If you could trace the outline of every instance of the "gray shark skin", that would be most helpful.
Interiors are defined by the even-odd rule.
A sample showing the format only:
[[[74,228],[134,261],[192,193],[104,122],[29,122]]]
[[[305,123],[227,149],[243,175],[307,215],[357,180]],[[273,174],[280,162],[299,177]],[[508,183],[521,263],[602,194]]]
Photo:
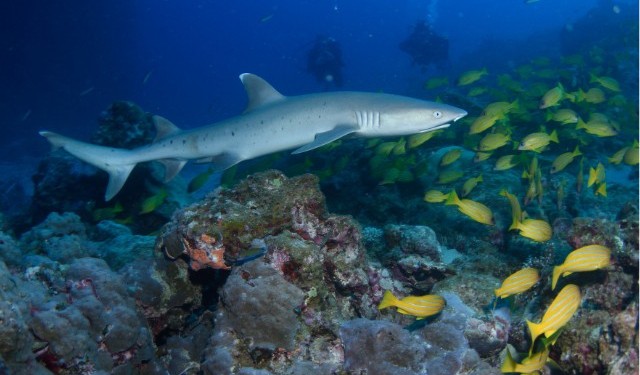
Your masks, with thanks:
[[[109,173],[109,181],[105,196],[106,201],[110,200],[120,191],[131,171],[137,163],[156,160],[164,164],[166,182],[176,176],[187,161],[210,162],[216,170],[224,170],[242,161],[283,150],[294,149],[293,154],[315,149],[347,135],[367,137],[399,136],[442,129],[466,115],[466,111],[449,105],[389,94],[358,92],[330,92],[287,97],[282,95],[263,79],[253,74],[246,73],[239,76],[248,95],[248,106],[242,114],[213,124],[190,130],[182,131],[169,121],[159,116],[154,116],[157,135],[153,143],[131,150],[100,146],[79,141],[48,131],[39,132],[56,148],[61,148],[80,159]]]

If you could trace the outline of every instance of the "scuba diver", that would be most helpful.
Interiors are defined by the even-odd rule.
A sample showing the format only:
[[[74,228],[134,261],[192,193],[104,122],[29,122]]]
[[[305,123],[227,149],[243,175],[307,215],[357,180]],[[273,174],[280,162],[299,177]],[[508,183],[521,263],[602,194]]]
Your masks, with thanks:
[[[427,68],[430,64],[434,64],[440,67],[448,60],[449,43],[447,39],[439,35],[424,21],[418,21],[414,26],[411,34],[403,41],[399,45],[400,49],[410,55],[414,64],[418,65],[423,69]]]
[[[341,49],[339,44],[335,39],[330,37],[318,36],[311,49],[309,50],[307,60],[307,70],[316,77],[317,81],[324,82],[326,87],[333,82],[337,87],[341,87],[343,82],[342,72],[341,70],[343,66]]]

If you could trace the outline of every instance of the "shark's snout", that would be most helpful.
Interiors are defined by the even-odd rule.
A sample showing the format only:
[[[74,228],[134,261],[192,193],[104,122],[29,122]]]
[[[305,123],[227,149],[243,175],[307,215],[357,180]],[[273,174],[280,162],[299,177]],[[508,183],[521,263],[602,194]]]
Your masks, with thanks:
[[[464,117],[468,114],[466,111],[462,110],[460,110],[460,112],[457,117],[456,117],[451,121],[455,122]]]

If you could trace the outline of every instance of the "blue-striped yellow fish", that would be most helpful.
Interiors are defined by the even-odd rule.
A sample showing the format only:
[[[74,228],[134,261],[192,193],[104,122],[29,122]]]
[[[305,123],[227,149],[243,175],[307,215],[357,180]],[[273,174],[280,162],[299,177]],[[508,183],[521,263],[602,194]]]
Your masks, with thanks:
[[[466,197],[477,185],[479,183],[483,181],[482,175],[480,175],[476,177],[472,177],[466,180],[463,185],[461,195],[462,197]]]
[[[517,224],[521,221],[522,217],[522,211],[519,202],[518,198],[514,195],[510,193],[504,188],[500,193],[500,194],[508,199],[510,203],[512,214],[512,223],[508,230],[516,229]]]
[[[553,232],[551,227],[545,220],[537,219],[533,219],[527,218],[519,222],[516,222],[514,228],[520,230],[519,234],[524,237],[525,237],[537,242],[545,242],[551,239]]]
[[[453,205],[457,206],[459,211],[477,222],[489,225],[493,225],[495,224],[492,211],[482,203],[467,199],[459,199],[459,198],[455,190],[450,192],[445,204],[448,205]]]
[[[540,323],[536,323],[526,320],[531,336],[532,344],[530,354],[535,342],[536,338],[543,334],[547,337],[552,336],[556,331],[564,326],[571,318],[575,313],[580,305],[581,301],[581,296],[579,288],[576,285],[570,284],[564,287],[558,294],[546,311]]]
[[[445,194],[440,191],[436,190],[430,190],[425,193],[424,197],[424,201],[428,202],[429,203],[439,203],[443,202],[447,199],[448,195],[449,194]]]
[[[438,295],[410,296],[400,299],[394,296],[391,291],[387,290],[384,294],[382,299],[378,307],[379,310],[390,307],[396,307],[398,312],[402,314],[415,316],[418,319],[422,319],[439,313],[444,308],[445,304],[444,298]]]
[[[446,166],[451,164],[458,160],[462,154],[462,150],[459,148],[455,148],[446,152],[441,158],[440,162],[440,166]]]
[[[577,145],[573,152],[566,152],[558,156],[552,163],[551,170],[550,172],[553,174],[561,171],[573,161],[575,157],[582,155]]]
[[[554,266],[552,278],[552,290],[555,289],[557,282],[560,277],[566,276],[574,272],[581,272],[597,270],[608,266],[610,263],[611,250],[606,247],[599,245],[588,245],[573,251],[567,255],[563,264],[555,267]]]
[[[505,279],[500,287],[494,290],[497,298],[505,298],[509,296],[521,293],[529,289],[539,281],[540,277],[538,270],[531,268],[524,268],[512,274]]]
[[[523,359],[521,363],[516,363],[511,354],[509,349],[507,349],[507,354],[504,362],[501,367],[501,372],[506,373],[515,373],[528,374],[539,373],[545,365],[548,359],[549,349],[545,348],[540,352],[531,355]]]

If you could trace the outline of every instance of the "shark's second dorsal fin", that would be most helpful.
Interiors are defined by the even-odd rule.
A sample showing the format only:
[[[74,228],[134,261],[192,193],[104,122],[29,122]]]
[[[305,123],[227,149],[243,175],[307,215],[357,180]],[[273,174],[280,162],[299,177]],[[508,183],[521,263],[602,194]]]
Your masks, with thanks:
[[[153,119],[156,130],[156,136],[153,142],[157,142],[167,137],[181,132],[182,130],[176,126],[170,121],[158,115],[154,115]]]
[[[248,98],[248,104],[244,112],[246,113],[264,105],[279,101],[286,98],[281,94],[262,78],[256,75],[249,73],[242,73],[240,78],[245,88]]]

